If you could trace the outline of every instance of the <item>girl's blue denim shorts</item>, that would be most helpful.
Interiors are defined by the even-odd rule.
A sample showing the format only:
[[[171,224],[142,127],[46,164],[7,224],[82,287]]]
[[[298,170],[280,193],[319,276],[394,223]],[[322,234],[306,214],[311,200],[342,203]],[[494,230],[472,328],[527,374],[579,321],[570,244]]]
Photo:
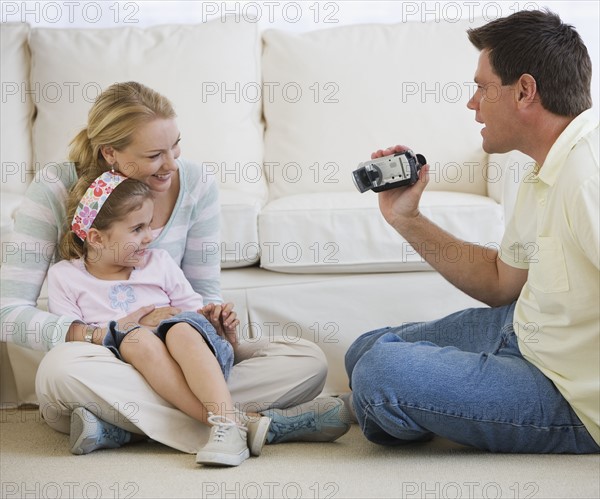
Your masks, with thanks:
[[[187,323],[200,333],[212,351],[221,367],[224,377],[227,381],[233,364],[234,358],[233,348],[229,342],[218,334],[210,322],[201,314],[194,312],[184,312],[163,321],[158,326],[155,333],[163,342],[166,342],[166,336],[170,328],[176,324],[181,323]],[[123,361],[119,351],[121,343],[127,334],[139,327],[130,328],[125,333],[117,329],[118,323],[115,321],[111,321],[108,327],[108,331],[103,341],[103,345],[113,352],[116,357]]]

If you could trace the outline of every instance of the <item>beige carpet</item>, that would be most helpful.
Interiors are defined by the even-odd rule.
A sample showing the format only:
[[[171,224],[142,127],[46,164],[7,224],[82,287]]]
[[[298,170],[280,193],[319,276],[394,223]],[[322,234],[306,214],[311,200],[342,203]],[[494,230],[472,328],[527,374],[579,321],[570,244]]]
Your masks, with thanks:
[[[2,498],[64,497],[149,498],[165,497],[242,498],[380,498],[478,498],[600,498],[600,456],[509,455],[484,453],[439,439],[426,444],[413,444],[397,448],[385,448],[366,442],[356,425],[342,438],[331,444],[297,443],[266,446],[261,457],[249,459],[238,468],[206,468],[195,464],[194,456],[181,453],[154,442],[144,442],[113,450],[103,450],[84,456],[72,456],[68,450],[68,436],[53,431],[42,421],[36,410],[1,410],[0,415],[0,473]]]

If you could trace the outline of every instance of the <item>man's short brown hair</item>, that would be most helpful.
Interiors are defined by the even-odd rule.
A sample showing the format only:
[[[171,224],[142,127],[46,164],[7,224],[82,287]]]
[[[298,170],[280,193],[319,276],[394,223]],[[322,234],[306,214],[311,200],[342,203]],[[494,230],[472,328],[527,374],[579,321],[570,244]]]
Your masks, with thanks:
[[[479,50],[489,50],[490,62],[493,70],[501,79],[503,85],[514,84],[525,72],[535,78],[541,104],[547,110],[557,115],[574,117],[592,106],[591,87],[592,65],[587,49],[577,31],[570,25],[563,23],[559,16],[549,11],[534,10],[517,12],[507,17],[494,20],[481,27],[467,30],[469,40]]]

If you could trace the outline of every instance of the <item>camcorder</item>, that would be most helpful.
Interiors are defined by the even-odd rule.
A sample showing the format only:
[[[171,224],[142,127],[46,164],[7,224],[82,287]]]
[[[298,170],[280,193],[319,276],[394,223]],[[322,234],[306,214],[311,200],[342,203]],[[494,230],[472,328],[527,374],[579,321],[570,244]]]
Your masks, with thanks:
[[[412,185],[418,181],[418,172],[427,162],[424,156],[420,154],[415,154],[411,149],[407,151],[366,161],[359,164],[357,169],[353,173],[353,181],[358,190],[362,193],[372,189],[375,193],[399,187]]]

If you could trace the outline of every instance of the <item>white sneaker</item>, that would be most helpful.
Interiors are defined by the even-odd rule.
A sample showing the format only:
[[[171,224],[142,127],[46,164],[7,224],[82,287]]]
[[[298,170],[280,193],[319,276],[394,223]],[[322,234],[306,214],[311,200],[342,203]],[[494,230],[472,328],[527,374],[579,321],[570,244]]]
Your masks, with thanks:
[[[206,465],[227,466],[237,466],[249,457],[250,453],[247,443],[247,428],[239,425],[235,422],[223,416],[209,414],[208,422],[213,425],[211,431],[208,442],[197,454],[196,459],[197,463]]]

